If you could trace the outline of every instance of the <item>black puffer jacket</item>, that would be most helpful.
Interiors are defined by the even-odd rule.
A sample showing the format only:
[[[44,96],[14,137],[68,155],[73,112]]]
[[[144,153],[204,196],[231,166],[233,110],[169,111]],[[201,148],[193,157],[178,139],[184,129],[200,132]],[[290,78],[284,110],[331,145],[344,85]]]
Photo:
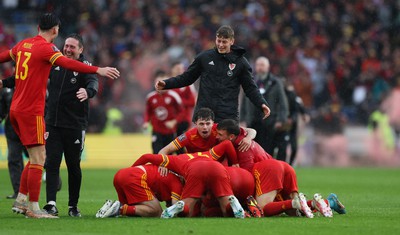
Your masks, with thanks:
[[[89,105],[89,98],[83,102],[80,102],[75,93],[81,88],[85,88],[90,99],[97,94],[98,88],[98,80],[96,74],[86,74],[74,72],[58,66],[52,68],[48,85],[48,97],[46,103],[46,116],[45,114],[46,125],[75,129],[86,130],[88,125]],[[79,60],[87,64],[91,64],[85,60],[82,54]]]
[[[207,107],[211,109],[215,114],[215,121],[218,122],[227,118],[234,119],[238,121],[239,117],[238,107],[240,87],[241,85],[246,95],[259,110],[263,104],[269,105],[261,95],[252,77],[252,70],[246,58],[243,56],[246,51],[242,48],[233,45],[231,48],[231,53],[225,54],[219,54],[216,48],[204,51],[197,55],[193,62],[183,74],[167,79],[165,89],[177,88],[187,86],[194,83],[200,77],[198,97],[195,111],[200,108]]]

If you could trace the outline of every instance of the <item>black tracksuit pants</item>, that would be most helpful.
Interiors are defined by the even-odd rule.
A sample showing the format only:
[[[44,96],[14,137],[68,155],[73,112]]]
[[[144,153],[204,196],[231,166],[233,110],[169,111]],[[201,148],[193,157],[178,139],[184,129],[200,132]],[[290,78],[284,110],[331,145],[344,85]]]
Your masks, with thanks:
[[[69,199],[68,206],[77,206],[81,187],[82,175],[80,164],[81,160],[81,155],[83,150],[85,137],[85,131],[81,130],[57,127],[46,125],[46,131],[50,133],[46,141],[46,161],[45,165],[46,173],[46,192],[47,202],[52,201],[56,201],[57,187],[58,187],[60,166],[63,154],[64,156],[68,172],[68,183]]]

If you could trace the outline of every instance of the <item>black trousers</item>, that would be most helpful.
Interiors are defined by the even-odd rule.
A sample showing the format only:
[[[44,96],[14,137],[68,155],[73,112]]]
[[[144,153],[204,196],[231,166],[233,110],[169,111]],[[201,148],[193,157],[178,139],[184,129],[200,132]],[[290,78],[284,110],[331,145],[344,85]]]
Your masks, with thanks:
[[[289,164],[293,166],[293,164],[296,158],[298,147],[297,130],[297,122],[294,122],[292,125],[291,129],[289,131],[289,144],[291,149],[290,153],[290,157]]]
[[[45,130],[50,133],[46,142],[46,161],[45,165],[46,173],[46,192],[47,202],[52,201],[56,201],[57,187],[58,187],[60,166],[62,159],[64,153],[64,156],[68,172],[68,183],[69,199],[68,206],[77,206],[79,198],[82,178],[82,174],[80,165],[82,152],[84,147],[85,131],[67,128],[56,127],[47,125]]]
[[[6,141],[7,139],[8,157],[8,167],[11,183],[13,188],[14,194],[18,194],[20,185],[20,180],[23,169],[24,169],[23,154],[26,150],[24,146],[22,144],[19,139],[9,138],[7,136]]]
[[[250,127],[256,130],[257,134],[254,140],[268,153],[273,156],[278,160],[286,161],[286,150],[288,142],[288,132],[286,131],[275,130],[274,125],[266,125],[259,123],[253,123]],[[275,150],[278,152],[275,154]]]
[[[164,147],[174,140],[176,135],[174,134],[172,134],[166,135],[155,132],[153,132],[152,135],[152,145],[153,153],[156,154]]]

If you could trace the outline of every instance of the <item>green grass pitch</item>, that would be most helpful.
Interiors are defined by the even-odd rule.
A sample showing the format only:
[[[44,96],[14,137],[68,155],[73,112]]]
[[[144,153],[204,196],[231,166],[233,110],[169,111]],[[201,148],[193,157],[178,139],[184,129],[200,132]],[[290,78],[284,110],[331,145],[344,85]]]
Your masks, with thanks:
[[[71,218],[67,216],[68,193],[67,188],[67,174],[65,169],[62,170],[63,188],[58,194],[57,205],[60,212],[60,219],[52,220],[43,220],[27,219],[11,212],[11,205],[13,201],[4,197],[12,192],[7,169],[0,169],[0,234],[42,234],[161,234],[221,234],[230,235],[239,234],[243,235],[252,234],[363,234],[397,234],[400,229],[400,169],[366,168],[349,168],[343,169],[321,168],[296,168],[300,191],[311,197],[315,192],[319,192],[325,196],[334,191],[346,207],[348,213],[344,215],[334,214],[333,218],[316,217],[311,219],[284,216],[265,218],[236,219],[232,218],[175,218],[167,220],[156,218],[117,218],[95,219],[95,213],[102,205],[106,199],[118,199],[112,184],[113,176],[117,170],[83,169],[83,182],[79,206],[83,216],[82,218]],[[45,187],[43,183],[42,188],[40,205],[45,206]]]

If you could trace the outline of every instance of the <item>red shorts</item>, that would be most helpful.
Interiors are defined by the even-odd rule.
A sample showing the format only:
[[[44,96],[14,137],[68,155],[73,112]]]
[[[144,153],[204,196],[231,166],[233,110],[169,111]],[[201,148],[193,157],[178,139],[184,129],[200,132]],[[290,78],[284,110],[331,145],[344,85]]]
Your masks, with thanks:
[[[24,146],[37,145],[44,145],[45,143],[45,130],[45,121],[43,116],[40,116],[23,113],[15,112],[10,110],[10,121],[16,133],[19,137],[21,141]]]
[[[123,204],[133,205],[141,202],[153,200],[154,196],[151,190],[147,184],[147,173],[142,169],[138,167],[130,167],[119,170],[115,175],[114,178],[114,186],[117,192],[119,201]]]
[[[189,163],[185,177],[186,182],[182,193],[182,199],[187,198],[201,198],[209,190],[215,197],[220,198],[218,197],[233,195],[232,189],[230,184],[230,180],[226,169],[221,163],[214,161],[194,161],[191,163]]]
[[[248,171],[246,169],[235,167],[227,167],[228,173],[229,174],[233,193],[241,203],[245,203],[248,196],[250,195],[254,195],[255,188],[255,184],[253,175]]]
[[[277,194],[276,200],[285,200],[290,199],[290,194],[293,192],[297,192],[298,190],[296,175],[295,171],[290,165],[285,162],[273,159],[267,159],[269,160],[264,160],[255,164],[253,170],[253,174],[255,178],[256,192],[257,196],[276,190],[278,191],[278,196]]]
[[[246,205],[247,202],[246,198],[250,195],[254,195],[255,186],[254,179],[253,175],[247,170],[242,168],[234,167],[226,167],[228,174],[230,178],[230,182],[232,189],[233,193],[242,205]],[[202,207],[203,215],[207,217],[218,217],[222,216],[222,212],[220,209],[219,203],[217,199],[208,193],[202,200]]]

